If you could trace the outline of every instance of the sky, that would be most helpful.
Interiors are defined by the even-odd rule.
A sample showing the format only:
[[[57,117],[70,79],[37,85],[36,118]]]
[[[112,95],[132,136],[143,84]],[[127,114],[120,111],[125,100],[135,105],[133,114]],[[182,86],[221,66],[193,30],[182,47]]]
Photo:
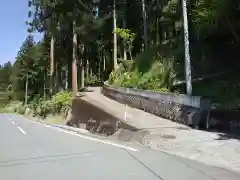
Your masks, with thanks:
[[[18,51],[21,45],[27,36],[28,35],[27,30],[27,26],[25,22],[28,20],[28,10],[29,12],[28,4],[28,0],[5,0],[7,1],[2,1],[0,8],[0,64],[4,64],[4,63],[9,61],[14,62]],[[41,39],[41,35],[35,33],[34,36],[35,41],[37,41]]]

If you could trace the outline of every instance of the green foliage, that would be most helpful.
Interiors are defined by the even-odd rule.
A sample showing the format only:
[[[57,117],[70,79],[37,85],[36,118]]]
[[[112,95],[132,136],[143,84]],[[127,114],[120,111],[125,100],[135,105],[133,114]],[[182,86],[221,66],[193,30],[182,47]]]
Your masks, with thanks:
[[[175,60],[171,59],[166,59],[155,56],[151,50],[149,54],[145,52],[139,55],[136,60],[132,61],[122,61],[120,68],[116,71],[111,73],[109,77],[108,83],[115,87],[121,87],[119,86],[130,88],[136,88],[145,90],[149,90],[161,92],[167,92],[171,91],[173,81],[175,77],[175,72],[174,74],[172,63]],[[152,64],[148,63],[152,61]]]
[[[20,106],[14,111],[18,114],[24,115],[24,114],[26,111],[26,107],[22,106]]]
[[[172,83],[174,76],[171,76],[172,71],[171,66],[170,66],[164,62],[160,63],[162,62],[155,61],[153,64],[151,69],[142,76],[138,83],[138,87],[141,89],[148,90],[159,91],[164,90],[165,92],[167,88],[169,92],[171,89]],[[164,61],[166,61],[165,59]]]
[[[24,114],[25,110],[25,107],[24,107],[22,102],[18,101],[13,101],[9,102],[10,103],[4,105],[1,107],[0,108],[0,113],[11,113]]]
[[[136,36],[136,34],[131,32],[129,29],[117,28],[113,31],[115,32],[127,43],[130,45],[132,44]]]
[[[123,59],[118,61],[121,63],[120,66],[121,71],[128,72],[133,71],[135,67],[136,61],[130,60],[123,60]]]
[[[31,96],[35,93],[37,92],[36,87],[40,86],[41,82],[40,80],[43,76],[43,68],[44,70],[42,55],[42,49],[41,44],[35,44],[35,43],[32,36],[28,36],[24,42],[23,43],[19,51],[12,69],[11,77],[12,85],[12,90],[15,94],[15,99],[22,100],[24,99],[25,85],[27,79],[28,81],[28,91],[29,91],[28,95]]]
[[[130,53],[130,56],[132,60],[132,55],[133,43],[134,39],[135,41],[136,35],[136,34],[131,32],[129,29],[117,28],[113,31],[122,38],[124,42],[127,46],[125,46],[125,50]]]
[[[123,73],[123,74],[119,80],[114,83],[115,86],[120,86],[130,88],[139,88],[138,83],[141,76],[140,75],[138,72],[134,71],[135,72],[127,72]]]
[[[31,104],[38,114],[44,114],[56,112],[63,106],[57,97],[48,98],[62,90],[71,91],[72,63],[73,47],[77,49],[78,66],[81,60],[84,65],[88,61],[92,74],[105,74],[100,77],[92,76],[86,76],[85,82],[88,86],[106,80],[109,74],[109,81],[111,85],[158,91],[176,91],[171,86],[174,79],[184,79],[184,45],[181,0],[145,1],[146,5],[147,24],[142,23],[142,6],[140,1],[118,1],[117,6],[117,16],[118,28],[114,30],[124,43],[118,41],[117,54],[120,60],[120,68],[110,74],[112,70],[113,48],[113,23],[112,19],[113,1],[109,0],[100,1],[100,10],[97,19],[93,11],[94,5],[91,0],[80,1],[76,0],[69,1],[65,0],[29,0],[29,7],[29,30],[43,33],[44,37],[41,42],[35,43],[32,36],[28,36],[22,45],[18,53],[14,64],[8,63],[0,67],[0,101],[4,106],[12,100],[24,100],[26,78],[28,81],[28,96]],[[192,77],[203,77],[207,74],[224,71],[240,65],[238,60],[240,45],[240,18],[239,14],[240,0],[197,0],[195,1],[188,1],[189,25]],[[226,93],[227,85],[219,82],[212,82],[214,89],[204,82],[202,86],[193,85],[193,90],[199,90],[196,94],[221,102],[231,99],[238,99],[239,95],[237,88],[232,88],[236,83],[231,81],[229,88],[233,89],[234,93]],[[50,67],[50,53],[51,49],[50,42],[54,38],[54,60],[53,67]],[[123,49],[131,55],[131,60],[122,61]],[[78,33],[77,44],[73,44],[73,34],[74,30]],[[148,40],[148,50],[143,50],[142,45],[144,40]],[[147,27],[148,37],[143,36],[143,27]],[[121,22],[126,22],[127,28],[121,26]],[[53,75],[49,73],[50,68],[54,70]],[[221,97],[220,92],[228,95]],[[77,23],[73,30],[73,21]],[[235,80],[239,75],[231,77]],[[184,93],[187,91],[178,91]]]
[[[136,67],[138,71],[144,73],[148,72],[151,68],[153,63],[154,63],[155,60],[157,60],[155,51],[151,48],[146,51],[142,52],[136,56],[135,60],[137,63],[136,62]]]
[[[223,78],[216,78],[203,81],[198,81],[193,83],[193,84],[195,88],[193,91],[193,95],[197,95],[198,96],[200,95],[206,98],[211,99],[213,103],[218,105],[220,107],[226,109],[239,109],[240,107],[240,102],[238,97],[240,96],[240,80],[238,76],[236,79],[231,78],[234,76],[230,75],[232,76],[227,76]]]
[[[109,76],[108,82],[110,85],[114,84],[121,75],[118,71],[114,71],[116,72],[112,71]]]
[[[129,76],[129,72],[133,71],[135,67],[133,66],[135,66],[135,62],[131,60],[120,60],[121,64],[120,64],[118,69],[117,70],[110,73],[108,81],[109,84],[115,84],[115,85],[120,82],[124,79],[124,77],[128,77]],[[118,84],[120,85],[122,83]]]
[[[2,66],[0,64],[0,106],[4,106],[10,101],[11,101],[13,95],[11,90],[12,88],[10,77],[12,68],[12,65],[9,61]]]
[[[89,75],[85,80],[85,84],[88,85],[99,85],[97,84],[101,83],[96,75]]]
[[[56,94],[49,100],[44,101],[42,98],[36,98],[32,101],[30,102],[29,106],[34,112],[34,116],[40,116],[44,118],[49,114],[57,114],[66,113],[71,107],[72,93],[68,92],[60,92]]]
[[[198,30],[201,31],[205,31],[205,33],[212,33],[217,30],[218,26],[218,22],[217,24],[216,22],[221,19],[218,19],[224,16],[224,15],[228,10],[230,3],[226,0],[206,0],[202,1],[202,0],[196,2],[195,7],[193,10],[193,21],[197,27]]]
[[[72,93],[70,92],[60,92],[56,94],[52,97],[51,101],[53,102],[53,105],[56,112],[60,113],[62,111],[64,112],[71,107]]]

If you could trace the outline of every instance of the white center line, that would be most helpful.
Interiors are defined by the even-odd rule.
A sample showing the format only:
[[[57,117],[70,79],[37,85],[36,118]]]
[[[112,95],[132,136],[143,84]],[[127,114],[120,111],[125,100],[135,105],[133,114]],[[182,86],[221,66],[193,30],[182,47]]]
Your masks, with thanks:
[[[26,132],[20,127],[17,127],[25,136]]]
[[[15,126],[16,123],[13,121],[12,122]]]

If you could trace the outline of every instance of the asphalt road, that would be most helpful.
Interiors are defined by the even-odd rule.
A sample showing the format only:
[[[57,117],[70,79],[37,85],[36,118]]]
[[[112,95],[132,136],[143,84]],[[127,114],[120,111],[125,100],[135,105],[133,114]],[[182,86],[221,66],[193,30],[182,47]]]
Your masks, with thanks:
[[[216,180],[216,179],[223,180],[225,179],[230,180],[240,179],[240,175],[236,173],[215,167],[204,165],[197,162],[169,155],[165,153],[154,151],[150,149],[131,144],[124,144],[120,142],[112,142],[105,139],[73,133],[54,127],[28,120],[20,116],[14,115],[0,114],[0,179],[7,180],[78,180],[82,179],[87,180],[157,180]]]

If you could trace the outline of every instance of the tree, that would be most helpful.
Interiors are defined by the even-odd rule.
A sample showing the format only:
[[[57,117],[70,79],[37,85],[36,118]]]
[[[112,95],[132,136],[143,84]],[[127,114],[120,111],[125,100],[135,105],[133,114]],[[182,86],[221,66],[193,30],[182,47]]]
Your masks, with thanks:
[[[35,73],[30,73],[28,87],[30,96],[36,93],[46,96],[64,89],[71,90],[76,94],[78,89],[84,87],[91,78],[96,77],[101,81],[107,80],[109,74],[117,69],[118,65],[117,58],[123,56],[126,61],[128,53],[134,63],[138,63],[139,56],[142,56],[144,66],[151,63],[156,60],[161,61],[166,65],[169,61],[173,61],[172,69],[177,75],[178,80],[184,79],[185,72],[184,69],[184,31],[181,0],[126,0],[122,1],[118,0],[107,0],[95,2],[88,0],[81,1],[77,0],[70,1],[64,0],[31,0],[29,3],[31,10],[29,13],[29,32],[39,32],[44,33],[44,39],[38,44],[34,44],[34,65],[22,65],[20,60],[16,61],[13,67],[13,77],[20,76],[21,69],[26,68],[26,72],[37,72]],[[227,68],[232,68],[233,64],[237,66],[238,63],[236,59],[239,55],[238,51],[240,47],[239,39],[240,21],[238,9],[240,2],[236,0],[229,1],[219,0],[196,0],[192,1],[187,1],[188,11],[185,15],[189,20],[189,39],[191,46],[189,46],[192,60],[189,69],[191,68],[193,78],[216,72],[222,72]],[[16,80],[12,80],[13,88],[24,92],[23,80],[16,78]],[[44,67],[41,71],[38,67]],[[46,89],[50,89],[47,93]],[[154,55],[151,54],[152,50]]]
[[[12,98],[11,88],[11,84],[10,77],[12,69],[12,65],[11,62],[8,62],[4,64],[1,66],[0,64],[0,106],[5,104],[9,102]]]
[[[115,31],[115,33],[119,35],[123,40],[125,45],[124,47],[126,52],[129,52],[129,54],[132,61],[132,54],[133,42],[135,38],[136,34],[131,32],[130,30],[126,29],[117,28]]]
[[[39,66],[39,60],[40,62],[39,56],[40,56],[42,52],[38,52],[37,46],[36,46],[32,36],[30,34],[23,43],[20,49],[16,58],[16,60],[13,66],[13,72],[11,78],[12,83],[13,81],[13,89],[16,93],[17,95],[16,99],[23,99],[21,92],[25,92],[25,98],[24,96],[25,101],[25,105],[26,105],[28,97],[28,95],[33,94],[36,92],[35,81],[37,79],[39,72],[41,72],[43,67]],[[30,90],[30,94],[28,94],[29,89]]]

